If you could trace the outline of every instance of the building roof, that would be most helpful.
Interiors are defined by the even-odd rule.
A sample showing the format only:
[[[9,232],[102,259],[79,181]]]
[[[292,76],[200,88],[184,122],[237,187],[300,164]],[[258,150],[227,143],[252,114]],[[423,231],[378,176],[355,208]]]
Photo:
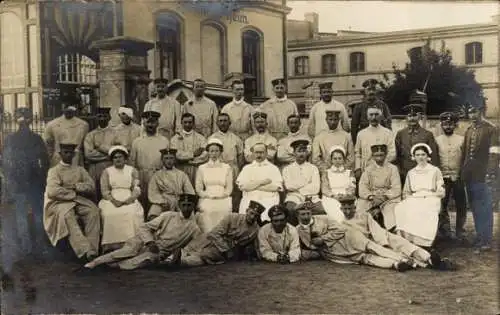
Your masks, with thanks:
[[[331,36],[327,38],[312,38],[300,40],[289,41],[288,44],[289,51],[306,49],[320,49],[327,48],[331,46],[342,46],[378,44],[386,42],[398,42],[424,40],[430,37],[437,37],[441,39],[450,37],[469,36],[489,34],[498,34],[498,24],[494,23],[483,23],[481,24],[473,24],[428,28],[376,33],[364,33],[356,34],[356,32],[349,31],[349,36],[339,36],[339,32],[336,36]]]

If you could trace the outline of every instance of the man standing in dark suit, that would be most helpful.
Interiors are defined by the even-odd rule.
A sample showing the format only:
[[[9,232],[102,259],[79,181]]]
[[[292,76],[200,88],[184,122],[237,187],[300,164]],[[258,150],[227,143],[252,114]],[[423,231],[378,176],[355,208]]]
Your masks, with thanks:
[[[464,180],[473,216],[476,233],[476,240],[474,245],[476,253],[490,250],[493,231],[493,206],[491,194],[485,180],[487,176],[495,176],[498,169],[498,162],[500,150],[498,139],[498,129],[493,125],[484,119],[485,105],[483,100],[479,100],[469,110],[472,123],[465,133],[464,146],[464,159],[461,176]]]

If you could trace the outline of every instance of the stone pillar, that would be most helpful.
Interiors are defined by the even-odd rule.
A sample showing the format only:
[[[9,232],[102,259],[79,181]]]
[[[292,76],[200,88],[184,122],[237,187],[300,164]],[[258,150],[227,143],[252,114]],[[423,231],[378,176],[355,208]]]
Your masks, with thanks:
[[[115,125],[119,123],[119,119],[117,115],[117,111],[119,107],[126,104],[134,109],[137,118],[143,108],[147,98],[150,71],[147,66],[147,57],[148,51],[154,47],[152,43],[129,37],[124,36],[120,36],[97,41],[93,44],[93,48],[99,49],[99,65],[98,76],[100,101],[98,106],[105,107],[111,107],[111,112],[112,118],[111,125]]]

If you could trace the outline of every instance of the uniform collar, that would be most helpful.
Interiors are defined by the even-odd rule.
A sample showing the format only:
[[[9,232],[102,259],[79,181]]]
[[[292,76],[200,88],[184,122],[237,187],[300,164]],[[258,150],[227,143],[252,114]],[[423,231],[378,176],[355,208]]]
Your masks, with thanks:
[[[257,162],[255,159],[252,163],[253,165],[261,167],[259,166],[266,166],[270,163],[269,162],[266,158],[265,160],[261,162]]]
[[[283,102],[287,101],[287,95],[283,95],[285,96],[283,98],[279,98],[275,96],[275,101],[278,102]]]
[[[189,136],[193,134],[194,133],[194,129],[192,129],[192,130],[188,132],[183,129],[181,132],[182,132],[182,135],[187,136]]]
[[[304,224],[300,223],[299,224],[300,227],[306,229],[311,227],[314,223],[314,217],[311,217],[311,219],[309,223],[308,224]]]
[[[232,102],[236,105],[239,105],[243,103],[244,103],[245,99],[244,101],[244,97],[243,96],[240,100],[236,100],[234,97]]]
[[[342,173],[347,169],[344,166],[336,167],[332,165],[329,170],[330,171],[334,173]]]

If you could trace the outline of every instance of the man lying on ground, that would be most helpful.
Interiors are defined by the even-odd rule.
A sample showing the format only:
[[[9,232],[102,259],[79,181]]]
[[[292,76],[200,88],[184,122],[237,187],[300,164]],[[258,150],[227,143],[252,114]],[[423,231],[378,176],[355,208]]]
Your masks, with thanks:
[[[271,262],[277,262],[283,264],[299,262],[300,256],[300,241],[296,228],[287,222],[287,212],[285,207],[280,205],[275,205],[269,211],[269,216],[272,222],[263,226],[259,230],[257,239],[258,247],[258,254],[261,259]]]
[[[139,230],[138,234],[132,238],[126,241],[123,247],[107,254],[98,257],[84,266],[86,268],[92,269],[102,264],[107,264],[118,267],[124,270],[129,270],[143,267],[160,262],[168,257],[184,246],[201,233],[193,214],[197,201],[197,195],[183,194],[179,196],[178,211],[170,211],[164,212],[154,219],[143,224]]]
[[[181,252],[181,265],[188,266],[197,266],[205,264],[221,264],[230,259],[235,251],[253,244],[257,236],[259,228],[257,220],[265,209],[260,203],[250,200],[246,214],[232,213],[226,215],[218,225],[213,228],[210,232],[199,237],[186,246]]]

